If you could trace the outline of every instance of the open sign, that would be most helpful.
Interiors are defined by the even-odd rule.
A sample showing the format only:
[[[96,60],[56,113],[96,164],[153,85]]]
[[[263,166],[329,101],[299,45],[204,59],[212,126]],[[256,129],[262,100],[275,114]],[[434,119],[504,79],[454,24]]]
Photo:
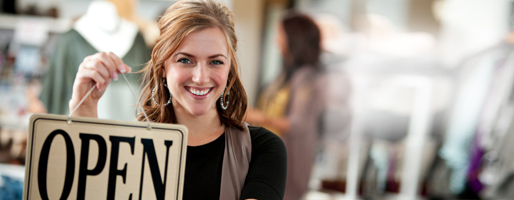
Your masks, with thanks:
[[[187,145],[187,128],[181,125],[163,124],[151,124],[151,130],[147,129],[147,123],[139,122],[131,122],[74,117],[71,124],[67,124],[67,116],[57,115],[33,115],[30,120],[24,188],[24,199],[181,199],[182,195]]]

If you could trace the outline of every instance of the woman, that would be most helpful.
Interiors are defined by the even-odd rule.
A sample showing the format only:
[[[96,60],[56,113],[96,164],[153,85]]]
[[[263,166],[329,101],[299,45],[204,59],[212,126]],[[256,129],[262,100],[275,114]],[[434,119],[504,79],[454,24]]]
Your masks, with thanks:
[[[286,166],[286,152],[283,142],[271,132],[263,128],[247,126],[242,122],[247,106],[247,96],[238,75],[238,64],[235,56],[237,44],[232,13],[224,6],[213,0],[186,0],[177,2],[170,7],[159,20],[160,36],[153,50],[151,59],[143,70],[143,85],[140,100],[146,113],[153,122],[184,124],[188,129],[188,145],[183,199],[282,199],[285,186]],[[75,113],[81,116],[96,117],[98,99],[102,96],[111,79],[117,80],[119,73],[130,72],[130,68],[125,65],[118,57],[111,53],[98,53],[86,58],[80,66],[75,80],[72,98],[69,105],[70,109],[74,109],[93,85],[97,87],[86,99]],[[227,149],[239,149],[234,155],[227,155]],[[144,116],[140,115],[137,120],[144,121]],[[242,161],[235,165],[233,161]]]
[[[249,110],[247,119],[247,123],[261,125],[281,135],[288,151],[286,191],[283,199],[300,199],[308,190],[308,184],[314,161],[315,147],[321,125],[320,120],[326,105],[325,95],[327,84],[321,69],[320,58],[321,49],[320,40],[320,31],[315,23],[309,16],[290,10],[281,20],[277,41],[284,59],[282,71],[276,80],[265,90],[258,103],[259,110]]]

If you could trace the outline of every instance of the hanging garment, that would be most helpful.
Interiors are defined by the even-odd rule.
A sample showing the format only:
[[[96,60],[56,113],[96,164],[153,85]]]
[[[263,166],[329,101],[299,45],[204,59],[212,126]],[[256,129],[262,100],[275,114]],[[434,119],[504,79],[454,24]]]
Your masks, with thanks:
[[[488,151],[484,157],[488,156],[494,161],[491,165],[484,167],[484,172],[480,175],[481,179],[480,180],[484,181],[489,178],[488,187],[484,193],[484,196],[491,199],[514,199],[514,157],[511,155],[514,150],[514,146],[512,145],[514,142],[514,126],[510,125],[509,129],[503,137],[499,137],[496,143],[496,147]],[[514,102],[510,102],[510,112],[514,111]],[[514,120],[514,119],[511,114],[510,120],[511,124]]]
[[[468,173],[467,180],[471,190],[478,194],[483,188],[483,186],[479,179],[479,175],[481,170],[481,159],[484,153],[484,146],[482,146],[482,141],[490,136],[494,126],[494,122],[498,120],[498,116],[501,106],[508,102],[511,93],[513,88],[514,74],[514,56],[512,45],[502,45],[502,49],[505,51],[505,55],[495,63],[495,70],[494,79],[491,84],[491,87],[479,119],[476,132],[473,141],[471,151],[471,158]]]
[[[466,181],[469,164],[471,159],[470,150],[475,132],[492,83],[497,65],[497,61],[503,58],[505,54],[502,50],[495,49],[469,60],[465,63],[464,68],[470,70],[459,89],[446,134],[445,142],[439,153],[442,158],[446,161],[448,165],[452,170],[450,185],[451,189],[454,194],[458,194],[463,191]]]
[[[496,82],[497,86],[491,95],[491,102],[489,107],[485,109],[484,119],[481,123],[476,136],[477,140],[473,149],[475,161],[473,159],[470,168],[470,175],[475,175],[477,171],[481,170],[481,173],[476,177],[470,176],[472,181],[482,184],[486,187],[484,194],[485,197],[490,198],[513,199],[514,195],[511,188],[514,188],[514,158],[512,157],[514,137],[514,128],[512,124],[514,118],[514,45],[510,44],[503,44],[504,48],[507,52],[501,70],[498,70]]]
[[[71,98],[73,83],[80,64],[87,56],[92,55],[98,52],[95,48],[88,43],[76,30],[72,29],[71,30],[59,36],[54,47],[54,51],[51,57],[50,65],[48,70],[43,77],[43,88],[40,98],[46,107],[49,113],[56,114],[69,114],[69,108],[68,103]],[[122,76],[120,76],[120,80],[111,82],[101,101],[106,103],[99,103],[98,113],[100,118],[116,119],[121,120],[135,120],[135,107],[129,105],[135,105],[136,101],[130,93]],[[132,68],[132,73],[140,70],[146,62],[150,59],[150,55],[143,38],[139,33],[135,36],[133,44],[129,51],[122,58],[123,62]],[[139,74],[127,74],[127,78],[134,88],[139,88]]]

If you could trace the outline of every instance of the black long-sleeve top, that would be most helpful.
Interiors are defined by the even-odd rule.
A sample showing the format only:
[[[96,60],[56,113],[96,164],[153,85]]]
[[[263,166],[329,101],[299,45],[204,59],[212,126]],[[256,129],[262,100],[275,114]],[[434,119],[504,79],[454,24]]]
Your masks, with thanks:
[[[287,164],[287,153],[283,142],[278,136],[264,128],[248,126],[249,128],[252,144],[252,155],[250,164],[244,187],[241,195],[241,199],[253,198],[261,200],[268,200],[283,199],[284,192],[285,188]],[[199,146],[188,146],[186,161],[186,166],[183,199],[187,200],[206,199],[219,199],[220,192],[222,168],[225,145],[225,134],[222,134],[219,138],[207,144]]]

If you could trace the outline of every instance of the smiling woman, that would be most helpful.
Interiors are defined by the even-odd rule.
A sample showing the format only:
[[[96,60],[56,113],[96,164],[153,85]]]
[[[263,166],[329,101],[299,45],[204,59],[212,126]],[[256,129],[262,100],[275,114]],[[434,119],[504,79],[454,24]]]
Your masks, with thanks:
[[[153,50],[151,59],[143,70],[143,85],[140,101],[150,120],[154,122],[184,124],[188,129],[188,143],[183,199],[282,199],[284,194],[286,173],[286,152],[284,144],[280,138],[264,128],[248,126],[243,120],[247,107],[247,96],[238,74],[238,65],[236,57],[237,41],[234,27],[233,14],[219,2],[212,0],[181,0],[172,5],[159,20],[160,36]],[[74,115],[96,117],[98,101],[109,84],[111,79],[131,70],[113,53],[99,53],[86,58],[80,66],[75,80],[72,98],[69,107],[74,109],[94,84],[98,87],[84,101]],[[144,121],[145,117],[140,115],[137,120]]]
[[[177,53],[165,62],[166,79],[168,83],[168,88],[173,97],[174,105],[178,105],[176,112],[184,112],[183,115],[191,115],[190,117],[200,116],[209,113],[217,115],[216,102],[225,90],[230,67],[230,62],[228,54],[227,43],[223,33],[219,28],[209,28],[193,32],[186,37],[178,48]]]

